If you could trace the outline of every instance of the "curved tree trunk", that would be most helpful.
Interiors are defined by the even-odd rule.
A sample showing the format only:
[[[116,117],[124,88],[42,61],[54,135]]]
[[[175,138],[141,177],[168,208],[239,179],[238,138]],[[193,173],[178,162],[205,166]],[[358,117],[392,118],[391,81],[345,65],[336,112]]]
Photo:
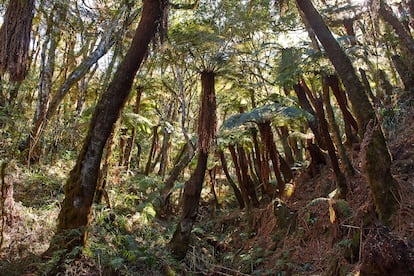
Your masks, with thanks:
[[[169,244],[173,254],[178,259],[183,259],[188,251],[191,235],[191,231],[198,213],[199,202],[203,183],[207,166],[208,153],[211,145],[215,143],[216,135],[216,112],[215,85],[215,74],[211,71],[205,71],[201,72],[202,91],[200,113],[198,120],[198,160],[196,168],[185,185],[183,199],[183,207],[181,217],[171,240]]]
[[[75,247],[82,246],[86,240],[90,214],[97,183],[103,150],[130,92],[136,74],[148,50],[148,46],[155,34],[162,18],[165,5],[165,1],[155,0],[144,0],[142,16],[127,54],[119,66],[108,89],[103,93],[95,109],[88,133],[76,163],[65,185],[65,197],[58,219],[57,231],[46,254],[48,255],[59,250],[65,254],[72,251]]]
[[[174,187],[174,183],[177,179],[179,175],[190,162],[193,158],[195,154],[194,150],[189,150],[189,146],[187,142],[184,146],[179,155],[178,159],[165,182],[165,184],[161,192],[161,196],[163,201],[160,207],[160,212],[161,212],[160,216],[165,216],[169,214],[170,210],[170,197],[172,193],[172,188]]]
[[[355,71],[350,60],[335,39],[323,20],[321,16],[315,8],[310,0],[296,0],[298,6],[303,12],[324,48],[327,55],[335,68],[338,75],[342,80],[351,101],[352,107],[357,119],[360,138],[362,139],[368,127],[368,125],[378,121],[374,110],[366,94],[364,88]],[[385,139],[380,127],[374,129],[370,139],[366,139],[365,162],[365,168],[377,213],[381,221],[387,224],[390,223],[391,216],[399,207],[399,199],[397,183],[390,173],[391,159]]]

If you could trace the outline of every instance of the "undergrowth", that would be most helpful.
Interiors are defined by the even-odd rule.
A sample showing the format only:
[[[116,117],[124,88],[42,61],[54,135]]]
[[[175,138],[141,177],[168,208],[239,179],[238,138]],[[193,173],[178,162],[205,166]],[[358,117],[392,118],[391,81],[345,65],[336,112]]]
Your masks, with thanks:
[[[121,168],[113,167],[109,179],[107,189],[109,201],[93,205],[87,243],[81,250],[81,258],[67,258],[63,264],[66,275],[305,275],[326,273],[343,275],[358,271],[358,266],[369,248],[363,246],[364,238],[375,229],[371,224],[366,224],[374,215],[372,202],[369,196],[369,189],[361,173],[349,179],[355,188],[351,193],[349,201],[336,200],[328,196],[335,188],[334,176],[328,167],[322,167],[319,175],[312,178],[304,169],[298,172],[293,183],[294,191],[291,198],[285,197],[283,201],[264,204],[258,209],[238,210],[234,196],[227,192],[228,187],[221,181],[215,188],[226,192],[218,193],[219,207],[211,203],[213,197],[208,189],[203,190],[197,221],[193,229],[191,247],[184,260],[178,261],[173,258],[168,249],[168,244],[178,220],[178,204],[169,217],[158,217],[156,211],[162,202],[159,192],[163,186],[162,178],[123,173]],[[62,161],[55,162],[53,166],[24,166],[11,161],[7,172],[14,185],[15,214],[14,221],[5,231],[5,240],[0,252],[0,275],[46,274],[53,262],[41,259],[41,255],[47,248],[54,231],[63,196],[63,187],[67,175],[73,164],[74,153],[66,152]],[[408,240],[413,238],[414,229],[407,219],[414,217],[410,196],[413,192],[408,186],[413,175],[408,163],[412,155],[407,155],[406,140],[412,141],[410,124],[406,124],[403,132],[408,136],[392,146],[393,155],[402,159],[394,161],[400,167],[393,170],[400,176],[400,184],[404,186],[404,201],[398,219],[397,229],[399,234]],[[407,111],[396,109],[384,113],[383,123],[390,137],[395,136]],[[172,199],[175,203],[179,201],[183,184],[178,182],[173,189]],[[376,248],[375,235],[371,234],[371,248]],[[358,169],[359,159],[354,159],[354,166]],[[406,164],[408,169],[402,172],[402,164]],[[384,231],[377,236],[386,236],[388,232]],[[281,206],[287,209],[275,210]]]

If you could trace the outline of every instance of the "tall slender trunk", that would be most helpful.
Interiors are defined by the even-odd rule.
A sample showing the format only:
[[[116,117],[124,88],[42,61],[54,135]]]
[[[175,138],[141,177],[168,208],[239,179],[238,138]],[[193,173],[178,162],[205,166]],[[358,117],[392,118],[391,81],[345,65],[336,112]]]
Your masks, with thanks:
[[[326,146],[324,145],[324,141],[320,133],[319,124],[316,114],[307,97],[304,89],[302,85],[301,84],[297,84],[293,86],[295,92],[298,98],[299,104],[303,109],[312,115],[313,115],[313,120],[307,120],[308,124],[312,131],[315,137],[315,139],[319,147],[323,148],[321,149],[326,149]]]
[[[259,206],[259,202],[256,195],[255,186],[253,181],[249,173],[249,169],[247,155],[242,145],[237,145],[237,153],[238,161],[241,173],[242,183],[243,186],[245,187],[253,207],[257,207]]]
[[[132,126],[130,137],[128,138],[126,148],[124,154],[124,161],[123,166],[125,166],[126,170],[129,171],[130,167],[131,159],[131,155],[135,142],[136,128]],[[135,102],[134,107],[134,114],[139,114],[139,113],[141,98],[143,91],[143,86],[139,86],[137,89],[137,93]]]
[[[215,87],[215,73],[212,71],[204,71],[201,73],[202,91],[199,119],[198,120],[198,158],[196,168],[185,185],[183,197],[183,205],[181,217],[173,236],[169,244],[174,256],[178,259],[183,259],[188,251],[191,235],[191,231],[198,213],[199,202],[207,165],[208,153],[211,145],[215,143],[216,135],[216,110]]]
[[[271,128],[270,121],[267,121],[263,123],[258,123],[258,127],[260,132],[261,139],[272,162],[274,172],[276,177],[278,190],[280,194],[284,193],[285,183],[281,176],[280,169],[279,154],[274,143],[273,133]],[[265,187],[266,192],[272,199],[275,194],[273,187],[269,185],[269,187]]]
[[[278,135],[282,144],[285,156],[285,159],[288,165],[293,165],[294,161],[292,150],[289,144],[289,130],[287,126],[279,126],[277,130]]]
[[[241,208],[242,210],[245,206],[242,195],[240,191],[237,187],[232,178],[228,170],[227,163],[223,152],[219,150],[218,155],[219,155],[222,166],[223,171],[229,184],[232,188],[234,192],[236,198],[238,202],[240,210]]]
[[[110,208],[110,204],[108,195],[106,189],[107,179],[109,172],[111,164],[110,163],[114,146],[114,135],[116,131],[113,131],[107,141],[105,148],[106,148],[105,157],[103,161],[103,163],[99,172],[96,191],[94,199],[95,203],[99,204],[101,203],[103,198],[105,198],[107,205],[108,208]]]
[[[171,133],[167,126],[164,126],[162,130],[163,134],[163,140],[160,153],[160,165],[158,173],[159,177],[160,176],[164,179],[166,171],[168,165],[169,153],[169,148],[171,144],[170,140],[171,136]]]
[[[262,174],[261,176],[262,160],[260,150],[260,148],[257,137],[257,130],[256,128],[252,128],[251,130],[253,142],[254,150],[254,162],[255,170],[259,178],[259,179],[263,179]]]
[[[150,172],[152,167],[152,161],[155,155],[156,150],[158,142],[158,125],[157,125],[153,127],[153,134],[151,146],[147,161],[145,168],[144,175],[149,175]]]
[[[350,160],[349,159],[344,145],[342,142],[340,130],[338,125],[336,122],[334,112],[330,102],[330,97],[328,81],[327,82],[326,76],[323,76],[322,83],[322,95],[325,108],[330,131],[332,133],[333,141],[336,147],[339,156],[342,162],[344,169],[348,176],[351,176],[355,174],[355,171]]]
[[[351,113],[348,109],[348,105],[346,96],[345,91],[342,90],[339,85],[339,78],[335,75],[329,75],[327,79],[328,84],[331,88],[338,104],[343,115],[343,119],[345,128],[345,132],[347,139],[347,144],[351,145],[358,142],[358,138],[355,133],[358,133],[358,124]]]
[[[180,174],[184,169],[192,160],[195,154],[194,150],[189,150],[190,144],[189,146],[187,142],[183,147],[180,154],[179,153],[179,158],[170,172],[168,177],[165,181],[164,187],[161,191],[161,195],[163,200],[161,207],[160,205],[161,216],[169,215],[170,209],[170,197],[172,193],[172,189],[174,186],[174,184]]]
[[[365,140],[366,144],[364,153],[365,157],[365,170],[372,193],[373,198],[377,213],[381,221],[390,225],[391,216],[399,207],[399,199],[397,183],[391,174],[390,168],[391,164],[391,157],[384,136],[380,127],[374,127],[378,121],[374,110],[366,95],[364,88],[355,71],[350,60],[335,39],[323,20],[321,16],[315,8],[310,0],[296,0],[298,6],[303,12],[324,48],[327,56],[335,68],[345,87],[352,105],[352,107],[357,119],[360,138],[362,139],[365,133],[368,128],[374,128],[369,138]]]
[[[327,147],[328,153],[337,183],[337,188],[338,190],[337,197],[342,198],[346,198],[347,192],[348,192],[347,181],[345,176],[342,172],[339,166],[339,162],[336,154],[334,145],[330,136],[328,125],[327,121],[326,121],[324,112],[322,99],[319,98],[315,100],[315,108],[320,122],[322,135],[324,136]]]
[[[144,0],[141,19],[134,36],[130,47],[126,55],[120,64],[108,88],[102,95],[97,105],[93,115],[88,133],[75,165],[65,185],[65,197],[58,218],[58,223],[56,233],[50,244],[47,254],[63,250],[63,254],[70,252],[77,246],[82,246],[86,240],[91,208],[96,189],[103,149],[111,133],[130,92],[136,74],[148,50],[148,46],[155,34],[162,17],[166,2],[158,0]]]
[[[242,197],[246,205],[250,208],[251,206],[251,201],[249,200],[249,196],[247,190],[247,189],[244,184],[240,167],[235,147],[234,145],[229,145],[229,149],[232,159],[235,169],[236,176],[238,181]]]

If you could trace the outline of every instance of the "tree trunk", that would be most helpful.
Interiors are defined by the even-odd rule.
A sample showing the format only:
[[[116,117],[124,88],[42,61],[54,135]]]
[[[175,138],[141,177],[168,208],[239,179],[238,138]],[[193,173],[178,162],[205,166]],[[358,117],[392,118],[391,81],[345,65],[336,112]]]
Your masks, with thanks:
[[[35,2],[34,0],[28,0],[24,1],[18,0],[11,0],[8,5],[3,24],[0,29],[0,77],[6,72],[8,72],[10,81],[16,82],[24,80],[27,72],[28,62],[29,58],[28,53],[30,41],[32,22],[34,14]]]
[[[401,56],[397,55],[393,55],[391,58],[394,66],[404,85],[404,90],[407,91],[411,91],[411,94],[413,94],[414,88],[414,73],[407,65],[404,61]]]
[[[377,100],[373,93],[370,85],[369,82],[368,78],[364,69],[360,68],[359,69],[359,70],[365,90],[367,93],[370,100],[375,104],[377,101]]]
[[[337,100],[339,106],[344,118],[344,120],[347,124],[351,125],[353,129],[357,132],[358,132],[358,126],[357,122],[354,118],[353,116],[348,109],[348,105],[346,96],[344,91],[340,88],[339,81],[338,77],[335,75],[330,75],[327,77],[327,81],[332,90],[334,95]]]
[[[237,145],[237,151],[238,161],[240,169],[241,174],[242,184],[245,188],[247,192],[253,207],[257,207],[259,206],[259,202],[256,195],[255,186],[253,181],[249,173],[249,169],[248,160],[246,155],[247,155],[244,149],[241,145]]]
[[[166,171],[167,165],[168,167],[169,151],[170,144],[171,133],[167,126],[163,126],[162,133],[163,131],[163,140],[160,153],[161,157],[160,158],[160,167],[158,173],[158,175],[162,177],[162,179],[164,179]]]
[[[355,133],[358,133],[358,126],[357,122],[354,118],[348,109],[348,105],[346,96],[344,91],[340,88],[338,79],[336,75],[329,75],[327,79],[328,84],[331,88],[338,104],[343,115],[344,126],[345,128],[345,132],[347,139],[347,144],[351,145],[358,142],[358,138]]]
[[[148,176],[151,170],[152,166],[152,161],[154,157],[156,150],[158,142],[158,125],[157,125],[153,127],[153,135],[151,147],[148,157],[148,159],[145,168],[144,175]]]
[[[356,46],[357,44],[356,35],[354,29],[353,24],[355,20],[355,18],[345,18],[343,21],[343,23],[346,33],[349,38],[350,47],[351,46]]]
[[[125,154],[126,147],[127,145],[127,141],[128,137],[127,136],[128,132],[128,128],[124,127],[119,130],[119,160],[118,165],[121,166],[124,164]]]
[[[257,130],[256,128],[252,128],[251,130],[253,142],[254,150],[254,162],[255,170],[259,178],[259,179],[263,179],[261,171],[262,165],[262,160],[261,155],[260,148],[257,137]]]
[[[327,116],[326,116],[329,123],[330,132],[332,133],[333,141],[335,145],[343,165],[344,169],[348,176],[351,176],[355,174],[355,171],[350,160],[349,159],[345,148],[342,142],[340,130],[338,125],[336,122],[334,112],[330,102],[330,97],[328,81],[327,82],[326,76],[323,76],[322,83],[322,91],[323,95],[322,95],[325,108]]]
[[[293,174],[292,170],[290,166],[284,158],[278,152],[280,166],[280,170],[284,178],[284,182],[287,183],[289,183],[293,178]]]
[[[155,34],[162,18],[165,5],[165,1],[153,0],[144,0],[142,16],[127,54],[119,66],[108,89],[103,93],[95,109],[88,133],[75,165],[65,185],[65,197],[58,219],[57,231],[46,254],[52,256],[53,252],[63,250],[62,255],[70,252],[78,246],[83,246],[86,239],[91,208],[96,189],[103,149],[111,133],[130,92],[136,74],[148,50],[148,46]]]
[[[339,164],[338,158],[337,158],[334,145],[330,136],[328,125],[327,121],[326,121],[324,112],[322,99],[315,99],[315,107],[320,124],[321,128],[321,132],[325,139],[325,143],[327,146],[328,152],[331,162],[332,168],[334,172],[337,183],[337,191],[338,189],[337,196],[339,198],[346,198],[347,192],[348,192],[347,183],[345,176],[340,169]]]
[[[335,68],[345,87],[352,105],[353,110],[357,117],[359,133],[361,140],[363,137],[368,125],[378,121],[375,112],[370,103],[366,94],[362,84],[359,80],[353,67],[350,60],[335,39],[323,20],[321,16],[316,10],[310,0],[296,0],[297,4],[303,12],[324,48],[327,55]],[[372,135],[372,139],[367,140],[365,164],[366,172],[377,212],[381,221],[389,225],[391,219],[391,215],[399,208],[399,198],[397,184],[396,180],[392,176],[390,171],[391,161],[391,157],[388,150],[386,142],[380,127],[374,129]]]
[[[240,191],[237,187],[232,178],[228,170],[227,163],[223,152],[221,151],[218,152],[221,162],[223,171],[225,175],[228,182],[232,188],[239,205],[239,208],[242,209],[245,207],[245,203],[244,203],[242,195]]]
[[[183,207],[181,217],[173,236],[169,244],[173,254],[178,259],[183,259],[188,251],[191,235],[191,231],[198,213],[199,202],[207,165],[208,153],[211,145],[215,143],[216,137],[216,109],[215,86],[215,74],[211,71],[204,71],[201,73],[202,91],[199,119],[198,120],[198,160],[196,169],[185,184],[183,199]]]
[[[278,127],[278,135],[282,144],[283,150],[284,150],[285,158],[286,161],[289,166],[294,164],[294,160],[291,147],[290,148],[289,139],[289,130],[287,126],[282,126]]]
[[[107,179],[111,164],[110,165],[114,146],[114,135],[116,131],[113,131],[107,141],[106,146],[105,145],[106,151],[105,158],[101,167],[98,178],[96,191],[94,201],[95,199],[95,203],[99,204],[101,203],[103,198],[105,198],[107,205],[108,208],[110,208],[110,203],[106,189]],[[115,130],[117,129],[116,127]]]
[[[295,84],[293,88],[298,98],[299,104],[303,109],[309,113],[314,116],[313,120],[307,120],[308,124],[312,131],[315,137],[316,142],[321,149],[326,149],[325,144],[324,146],[324,141],[320,133],[319,125],[318,120],[316,114],[307,97],[303,87],[299,84]]]
[[[399,20],[393,13],[390,7],[382,0],[374,0],[372,4],[378,9],[378,12],[380,16],[383,20],[391,25],[396,33],[400,39],[406,50],[409,52],[411,57],[414,57],[414,41],[410,33],[406,30],[404,26]]]
[[[280,169],[279,154],[274,143],[273,134],[270,123],[271,122],[267,121],[263,123],[258,123],[258,126],[262,142],[265,146],[266,150],[269,155],[272,162],[274,172],[276,177],[278,190],[281,195],[284,191],[285,183],[281,176]],[[266,192],[272,199],[275,194],[273,187],[269,185],[269,187],[265,187]]]
[[[131,159],[131,155],[133,148],[134,143],[135,145],[135,139],[136,131],[135,127],[132,127],[131,132],[131,134],[127,141],[127,144],[124,155],[124,161],[123,166],[125,166],[127,172],[130,168]],[[143,88],[144,87],[140,86],[137,89],[137,93],[135,102],[134,107],[134,112],[135,114],[139,114],[139,113],[141,98],[143,92]]]
[[[234,145],[229,145],[229,149],[232,159],[235,169],[236,174],[238,181],[242,197],[246,205],[250,208],[251,204],[251,202],[248,195],[247,189],[244,184],[240,167],[236,151]]]
[[[177,179],[179,175],[190,162],[194,158],[195,153],[192,149],[190,152],[188,143],[184,145],[182,151],[181,149],[182,154],[180,153],[179,159],[171,171],[168,177],[165,181],[165,184],[161,192],[161,197],[162,195],[163,201],[162,206],[160,206],[160,211],[162,212],[162,216],[168,215],[169,213],[170,201],[170,197],[172,193],[172,188],[174,187],[174,183]]]

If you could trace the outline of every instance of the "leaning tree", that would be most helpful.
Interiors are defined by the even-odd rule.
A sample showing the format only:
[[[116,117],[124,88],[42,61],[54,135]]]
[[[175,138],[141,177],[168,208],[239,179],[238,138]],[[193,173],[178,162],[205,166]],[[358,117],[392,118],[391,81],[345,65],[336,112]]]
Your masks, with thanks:
[[[316,35],[323,47],[327,56],[335,68],[345,87],[352,105],[358,123],[359,135],[363,141],[362,148],[365,172],[367,176],[377,213],[382,222],[389,224],[392,214],[399,208],[399,200],[397,183],[391,174],[390,168],[391,164],[391,158],[386,141],[373,108],[369,100],[362,83],[359,79],[353,66],[349,58],[329,30],[322,17],[312,4],[311,0],[297,0],[296,3]]]
[[[51,243],[46,255],[58,252],[68,253],[84,244],[87,236],[87,229],[90,219],[91,208],[95,193],[103,150],[107,140],[111,133],[130,92],[135,76],[147,53],[149,44],[154,37],[163,18],[166,8],[167,0],[144,0],[141,18],[132,40],[131,45],[124,58],[118,67],[108,88],[102,95],[95,109],[90,125],[88,133],[75,165],[70,174],[64,188],[65,196],[58,219],[57,231]]]

